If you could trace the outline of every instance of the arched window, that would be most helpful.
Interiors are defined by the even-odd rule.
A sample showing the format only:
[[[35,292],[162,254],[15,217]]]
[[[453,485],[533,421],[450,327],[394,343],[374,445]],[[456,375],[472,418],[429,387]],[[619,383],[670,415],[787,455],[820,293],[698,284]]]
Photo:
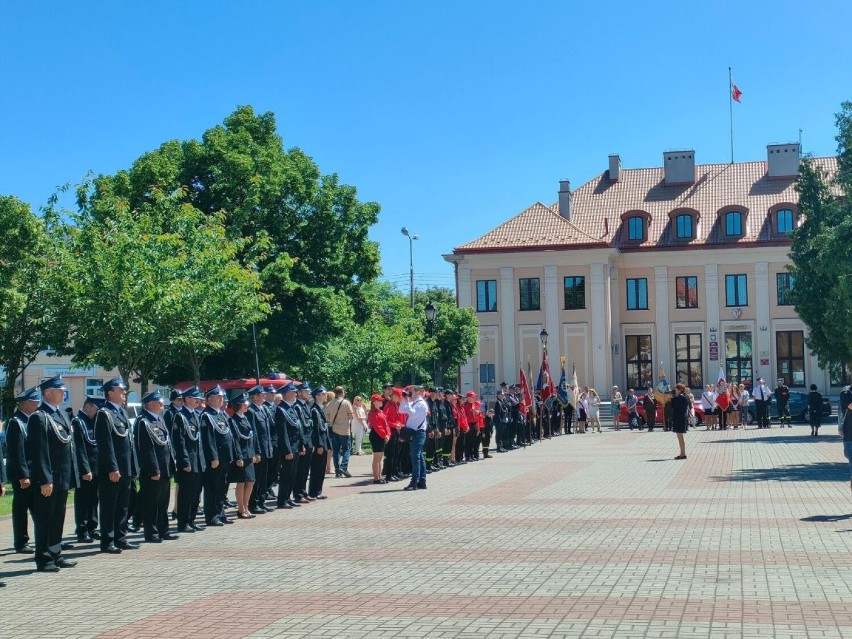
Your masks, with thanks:
[[[790,209],[781,209],[776,212],[775,230],[777,234],[786,234],[793,230],[794,226],[795,218],[793,211]]]
[[[640,216],[633,216],[628,218],[628,240],[637,241],[645,240],[645,220]]]
[[[676,237],[679,239],[690,239],[694,237],[694,222],[692,214],[678,214],[676,217]]]
[[[730,211],[725,214],[725,232],[726,236],[737,237],[743,235],[743,214],[739,211]]]

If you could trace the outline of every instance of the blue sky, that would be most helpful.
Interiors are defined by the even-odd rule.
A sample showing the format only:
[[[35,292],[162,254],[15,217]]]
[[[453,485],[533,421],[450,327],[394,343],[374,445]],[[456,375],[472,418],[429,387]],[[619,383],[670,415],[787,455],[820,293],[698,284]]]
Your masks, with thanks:
[[[789,0],[703,3],[686,2],[452,1],[172,2],[10,2],[0,4],[0,194],[14,194],[38,207],[59,184],[78,181],[87,171],[114,172],[168,139],[196,137],[244,103],[275,114],[286,145],[302,147],[322,168],[358,188],[361,199],[379,201],[383,214],[370,236],[381,243],[384,276],[408,291],[408,240],[399,233],[403,225],[421,237],[414,245],[416,286],[452,285],[452,268],[440,256],[487,231],[536,201],[555,202],[560,177],[577,186],[606,169],[607,154],[620,153],[625,168],[658,166],[665,149],[695,148],[697,162],[728,162],[728,65],[744,97],[735,106],[736,160],[764,160],[766,143],[794,141],[803,128],[804,151],[826,156],[835,152],[834,114],[842,101],[852,99],[852,40],[848,36],[852,3]]]

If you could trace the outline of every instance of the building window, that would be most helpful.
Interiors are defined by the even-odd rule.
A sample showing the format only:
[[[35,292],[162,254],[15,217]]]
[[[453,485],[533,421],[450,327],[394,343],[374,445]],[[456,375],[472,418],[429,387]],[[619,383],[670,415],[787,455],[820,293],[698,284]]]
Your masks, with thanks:
[[[626,335],[625,340],[626,374],[627,386],[636,389],[645,388],[652,383],[653,361],[651,335]]]
[[[748,306],[747,277],[745,274],[725,275],[726,293],[726,306],[733,307]]]
[[[496,376],[495,373],[495,364],[488,363],[484,363],[479,365],[479,380],[480,384],[484,384],[495,383]]]
[[[519,278],[520,304],[520,311],[540,310],[540,278]]]
[[[804,366],[805,358],[804,335],[803,331],[777,331],[776,336],[777,374],[778,378],[784,378],[786,385],[790,387],[805,387],[805,371]]]
[[[832,364],[829,366],[830,374],[830,384],[833,386],[844,386],[852,384],[852,367],[844,363]]]
[[[777,305],[781,306],[792,305],[791,295],[790,294],[793,289],[794,279],[792,275],[788,273],[779,273],[776,275],[777,291]]]
[[[578,310],[586,308],[585,299],[585,278],[581,276],[564,277],[564,286],[565,310]]]
[[[85,384],[85,390],[86,396],[92,396],[103,397],[104,395],[102,390],[103,380],[102,378],[87,378]]]
[[[751,389],[753,381],[752,332],[730,332],[725,334],[725,366],[727,381],[745,384],[747,388]]]
[[[701,334],[675,334],[677,381],[685,384],[690,388],[703,388],[702,339]]]
[[[794,226],[794,212],[790,209],[782,209],[776,212],[776,234],[786,234],[793,230]]]
[[[693,216],[688,214],[681,214],[676,216],[676,237],[679,239],[691,239],[693,236]]]
[[[477,290],[477,312],[492,312],[497,310],[496,297],[496,280],[478,280],[476,284]]]
[[[645,238],[645,228],[644,219],[639,216],[635,216],[628,218],[628,240],[640,241]]]
[[[676,277],[676,308],[698,308],[697,276],[685,276],[681,277]]]
[[[725,213],[725,228],[727,236],[742,236],[743,232],[742,228],[743,216],[741,212],[735,211]]]
[[[647,283],[647,278],[626,279],[627,295],[627,310],[648,310]]]

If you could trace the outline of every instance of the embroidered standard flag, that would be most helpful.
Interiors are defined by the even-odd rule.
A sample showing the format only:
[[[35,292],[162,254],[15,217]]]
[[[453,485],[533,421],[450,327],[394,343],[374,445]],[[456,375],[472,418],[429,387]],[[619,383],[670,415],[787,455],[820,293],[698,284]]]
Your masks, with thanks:
[[[573,369],[571,387],[571,399],[570,403],[576,407],[579,399],[579,392],[577,376],[576,372],[576,368],[574,365]]]
[[[731,83],[731,95],[733,100],[741,103],[740,98],[743,92],[736,86],[738,85]]]
[[[536,383],[535,390],[541,393],[541,399],[544,403],[550,397],[556,393],[555,386],[550,371],[546,348],[543,352],[543,357],[538,378]]]
[[[520,378],[521,382],[520,384],[522,391],[522,400],[519,404],[519,407],[523,415],[526,416],[528,410],[532,405],[532,395],[531,395],[526,375],[522,369],[520,371]]]
[[[564,356],[560,358],[561,370],[561,375],[557,395],[558,402],[564,406],[569,403],[569,390],[565,367],[565,358]]]

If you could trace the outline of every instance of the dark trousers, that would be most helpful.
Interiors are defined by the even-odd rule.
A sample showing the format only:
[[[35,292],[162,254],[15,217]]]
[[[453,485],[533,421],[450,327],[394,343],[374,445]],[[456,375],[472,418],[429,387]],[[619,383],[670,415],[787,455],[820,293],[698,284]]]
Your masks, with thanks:
[[[250,509],[255,509],[258,504],[262,504],[266,501],[263,496],[266,491],[268,471],[269,471],[270,459],[261,456],[260,461],[255,464],[255,482],[248,503]]]
[[[719,406],[717,406],[714,411],[718,418],[719,422],[719,429],[727,429],[727,412]]]
[[[479,433],[478,429],[475,425],[471,425],[469,430],[465,439],[465,457],[467,460],[478,458],[479,454]]]
[[[492,433],[494,427],[492,423],[492,426],[486,426],[480,434],[480,439],[482,447],[483,455],[488,454],[490,448],[490,444],[492,437]]]
[[[162,477],[155,481],[146,477],[140,478],[140,497],[145,539],[149,539],[155,536],[163,537],[168,531],[168,508],[170,484],[168,477]]]
[[[292,459],[288,460],[284,458],[280,460],[277,500],[279,506],[283,505],[287,500],[292,500],[299,466],[299,455],[295,454]]]
[[[143,514],[143,502],[140,493],[140,487],[138,486],[136,481],[131,480],[130,484],[128,506],[128,521],[133,523],[134,526],[141,527]]]
[[[275,483],[279,481],[281,456],[278,446],[273,446],[273,457],[269,460],[268,465],[266,478],[266,484],[263,493],[270,491]]]
[[[68,490],[54,490],[48,498],[41,494],[40,488],[34,486],[32,490],[37,491],[34,498],[33,509],[35,548],[34,558],[37,566],[41,567],[56,561],[61,554],[61,542],[65,518]]]
[[[228,465],[220,462],[215,469],[209,466],[205,470],[203,478],[204,494],[204,511],[205,521],[209,523],[215,520],[223,520],[225,517],[225,504],[227,493],[227,475]]]
[[[322,493],[323,485],[325,477],[326,462],[327,456],[327,451],[324,447],[322,454],[313,453],[311,460],[309,487],[309,496],[316,497]]]
[[[769,428],[769,403],[765,400],[755,400],[756,412],[756,419],[758,424],[758,428]]]
[[[109,481],[108,473],[104,473],[99,476],[100,526],[101,537],[99,546],[104,549],[112,544],[118,544],[126,540],[128,526],[128,517],[131,479],[123,476],[116,482]]]
[[[17,480],[13,484],[12,509],[13,544],[16,550],[20,550],[29,543],[30,539],[28,532],[28,517],[34,516],[34,496],[37,489],[31,486],[23,490]]]
[[[455,449],[455,461],[460,462],[464,460],[465,445],[467,441],[469,435],[469,431],[460,431],[458,436],[456,440]]]
[[[307,496],[307,484],[310,471],[312,457],[314,451],[313,447],[306,447],[304,455],[298,457],[297,471],[294,492],[295,497],[302,497]]]
[[[398,464],[397,468],[398,472],[410,475],[412,471],[411,449],[410,442],[404,442],[400,441],[399,444]]]
[[[397,460],[399,453],[399,437],[396,429],[392,429],[390,438],[385,446],[384,464],[383,473],[384,477],[389,481],[396,472]]]
[[[176,479],[180,487],[178,494],[177,505],[176,509],[177,515],[177,525],[179,529],[194,523],[198,512],[198,505],[202,484],[202,474],[194,472],[187,472],[183,470],[177,470]]]
[[[89,481],[82,480],[80,487],[75,490],[75,501],[74,505],[75,519],[75,531],[78,538],[90,535],[98,529],[98,476],[95,476]]]
[[[453,436],[452,429],[446,432],[450,434],[445,434],[443,442],[442,453],[445,461],[449,462],[451,456],[453,451]]]

